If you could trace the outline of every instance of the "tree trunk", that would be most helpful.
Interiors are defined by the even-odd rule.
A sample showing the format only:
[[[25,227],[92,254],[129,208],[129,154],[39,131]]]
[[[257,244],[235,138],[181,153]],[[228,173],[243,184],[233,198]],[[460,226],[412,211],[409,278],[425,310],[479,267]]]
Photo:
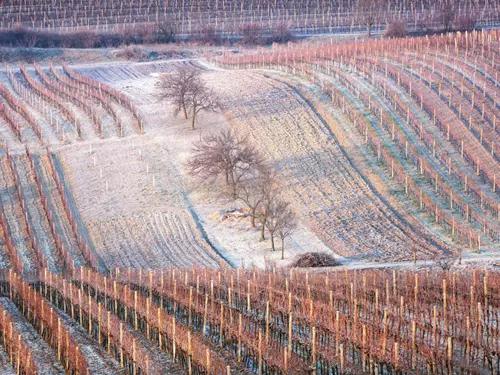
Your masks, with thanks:
[[[368,38],[371,38],[371,26],[373,26],[369,23],[367,26],[368,30]]]
[[[251,211],[251,228],[255,228],[255,218],[256,208],[252,208]]]
[[[274,234],[273,232],[272,232],[270,232],[271,241],[272,249],[273,253],[275,250]]]
[[[182,108],[184,116],[184,119],[187,120],[188,118],[188,116],[185,104],[182,104]]]
[[[281,237],[281,242],[282,258],[280,259],[284,260],[284,237]]]
[[[260,241],[264,241],[265,239],[265,227],[267,219],[265,219],[262,221],[261,236]]]
[[[193,111],[192,120],[192,124],[191,122],[192,128],[192,130],[195,130],[195,123],[196,113],[197,112]]]
[[[237,186],[235,182],[233,180],[232,185],[232,195],[234,200],[238,199],[237,198]]]

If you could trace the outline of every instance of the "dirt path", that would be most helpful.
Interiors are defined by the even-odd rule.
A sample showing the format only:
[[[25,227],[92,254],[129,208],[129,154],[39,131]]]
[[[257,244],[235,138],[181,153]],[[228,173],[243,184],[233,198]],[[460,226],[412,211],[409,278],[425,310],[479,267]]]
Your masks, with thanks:
[[[2,204],[3,212],[8,223],[9,232],[16,248],[17,253],[24,264],[26,270],[29,270],[33,268],[35,263],[34,257],[26,232],[25,224],[22,212],[21,204],[14,185],[13,177],[10,171],[6,157],[4,152],[0,152],[0,159],[1,164],[0,169],[0,199]]]
[[[5,352],[1,346],[0,348],[0,373],[3,375],[16,375],[16,372],[11,365],[9,359],[8,355]]]
[[[31,324],[24,317],[13,302],[6,298],[2,297],[0,300],[0,304],[3,310],[8,312],[14,321],[15,329],[21,334],[23,342],[30,347],[37,369],[37,374],[42,375],[62,375],[66,373],[62,365],[57,359],[57,354],[48,345],[37,332]]]
[[[49,269],[53,272],[57,272],[60,270],[57,258],[54,253],[55,245],[54,241],[51,235],[49,224],[41,202],[41,199],[32,174],[29,170],[28,162],[26,156],[22,155],[13,158],[16,171],[19,177],[20,186],[27,204],[26,207],[26,216],[29,221],[40,248],[49,264]]]
[[[351,261],[344,259],[341,263],[342,268],[353,270],[369,269],[398,268],[405,268],[412,269],[424,267],[439,267],[436,261],[432,260],[417,260],[417,262],[409,261],[385,262],[361,262]],[[497,253],[488,252],[474,253],[470,252],[464,254],[462,260],[462,266],[458,266],[458,260],[454,260],[454,267],[459,269],[465,267],[482,267],[498,269],[500,265],[500,255]]]
[[[57,317],[59,317],[66,328],[70,333],[75,342],[78,344],[80,351],[86,359],[90,369],[90,374],[103,375],[119,375],[125,373],[118,362],[112,357],[94,340],[89,337],[86,331],[65,313],[59,309],[54,307],[54,311]]]

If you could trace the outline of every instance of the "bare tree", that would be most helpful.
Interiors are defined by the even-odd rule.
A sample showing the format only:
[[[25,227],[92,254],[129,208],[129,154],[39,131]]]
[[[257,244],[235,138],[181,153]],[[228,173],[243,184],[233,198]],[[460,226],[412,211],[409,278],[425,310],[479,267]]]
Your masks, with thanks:
[[[231,130],[222,130],[216,133],[205,135],[201,141],[195,144],[192,150],[192,156],[187,162],[189,174],[199,178],[212,184],[220,175],[224,176],[226,184],[230,184],[230,179],[235,165],[240,146],[240,142],[236,137]]]
[[[441,4],[438,15],[439,19],[439,21],[443,26],[445,31],[448,32],[452,31],[455,18],[456,14],[456,10],[455,6],[454,1],[443,1]]]
[[[280,190],[278,183],[278,179],[275,172],[271,168],[267,173],[261,177],[260,182],[260,193],[262,197],[262,201],[256,214],[256,217],[259,221],[261,225],[261,234],[260,241],[265,241],[265,230],[268,225],[267,222],[270,214],[273,207],[272,206],[279,195]]]
[[[271,178],[272,171],[266,160],[262,156],[256,155],[258,156],[254,161],[252,165],[253,170],[252,170],[245,174],[244,178],[241,179],[236,186],[236,194],[238,199],[245,203],[250,211],[251,221],[251,227],[255,228],[255,222],[259,215],[259,209],[265,202],[265,192],[269,190],[266,185],[267,184],[272,182],[274,178]]]
[[[240,142],[240,149],[232,175],[231,180],[233,196],[235,200],[237,197],[238,186],[242,185],[250,179],[255,178],[259,182],[266,178],[265,176],[269,174],[267,164],[265,158],[261,155],[256,147],[248,141],[248,138],[243,138]]]
[[[242,43],[245,44],[250,44],[254,45],[262,43],[261,42],[261,36],[262,30],[260,25],[251,23],[250,24],[246,24],[241,27],[240,30],[242,37]]]
[[[368,35],[369,39],[371,37],[371,33],[372,27],[380,21],[382,13],[382,9],[383,3],[381,0],[359,0],[357,7],[358,14],[357,19],[360,24],[367,26]]]
[[[211,26],[204,26],[199,30],[198,35],[198,40],[205,44],[214,45],[220,44],[221,42],[221,38],[218,34],[215,28]]]
[[[282,23],[277,26],[273,34],[272,38],[272,42],[281,43],[287,43],[293,39],[293,36],[289,28],[286,24]]]
[[[256,194],[261,198],[255,210],[254,215],[255,219],[259,221],[260,225],[260,241],[264,241],[266,238],[266,227],[267,219],[269,216],[270,206],[278,196],[280,191],[278,182],[278,178],[275,171],[271,168],[263,168],[262,173],[257,180],[258,182]]]
[[[28,48],[34,48],[38,42],[39,40],[38,36],[33,32],[31,33],[32,32],[28,33],[27,34],[24,39],[24,46]]]
[[[284,259],[284,253],[285,245],[284,247],[285,239],[288,237],[296,230],[298,224],[296,215],[293,210],[289,207],[285,207],[280,214],[280,223],[278,227],[278,234],[281,240],[282,259]]]
[[[218,94],[212,90],[207,88],[204,82],[197,79],[191,84],[187,93],[186,100],[186,105],[190,108],[192,116],[192,121],[191,123],[193,131],[195,128],[195,124],[196,118],[199,112],[203,111],[214,112],[219,112],[222,107],[221,100]]]
[[[175,42],[176,30],[175,22],[171,20],[170,20],[168,21],[161,22],[157,24],[156,33],[156,41],[159,43],[166,43]]]
[[[187,164],[189,174],[207,182],[215,182],[219,176],[223,176],[226,184],[231,187],[231,195],[233,199],[237,198],[238,185],[243,181],[255,175],[255,170],[264,164],[264,160],[255,147],[249,142],[247,138],[239,138],[230,130],[222,130],[216,133],[204,136],[203,140],[195,144],[193,148],[193,154]]]
[[[290,203],[278,198],[269,203],[269,210],[267,219],[265,224],[271,238],[272,250],[275,251],[275,245],[274,238],[277,233],[281,240],[282,259],[284,259],[284,244],[285,238],[289,236],[295,229],[297,225],[296,217],[290,206]]]
[[[384,32],[384,37],[389,38],[402,38],[407,36],[408,34],[408,26],[406,22],[401,20],[395,20],[387,26],[385,33]]]
[[[275,251],[275,244],[274,240],[275,234],[279,228],[280,222],[280,212],[287,207],[288,203],[280,199],[277,199],[270,202],[268,206],[268,210],[266,219],[265,226],[268,230],[271,241],[272,251]]]
[[[162,77],[160,81],[156,84],[157,90],[157,97],[160,101],[166,99],[175,106],[174,113],[176,115],[182,111],[185,119],[188,118],[187,110],[188,106],[187,102],[189,95],[195,85],[199,80],[199,71],[189,67],[182,66],[175,72]]]
[[[437,255],[435,259],[435,263],[444,271],[449,271],[455,262],[456,261],[456,257],[452,255]]]

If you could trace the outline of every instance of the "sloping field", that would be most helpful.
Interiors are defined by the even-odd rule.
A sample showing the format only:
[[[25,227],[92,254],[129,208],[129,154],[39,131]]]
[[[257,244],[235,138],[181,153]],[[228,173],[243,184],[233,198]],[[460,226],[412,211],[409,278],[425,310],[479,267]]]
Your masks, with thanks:
[[[10,67],[1,72],[0,151],[0,372],[7,374],[71,374],[75,375],[280,374],[471,374],[499,372],[499,272],[462,269],[458,272],[424,270],[415,272],[382,270],[314,272],[268,266],[269,270],[231,268],[228,243],[235,243],[239,231],[225,230],[213,213],[220,203],[204,203],[199,189],[187,180],[184,163],[194,141],[206,133],[228,126],[251,138],[271,160],[284,181],[285,193],[300,215],[299,250],[318,245],[352,259],[383,261],[424,258],[465,248],[494,253],[499,245],[500,174],[498,145],[500,33],[495,32],[349,45],[316,45],[302,50],[291,46],[254,55],[230,56],[225,54],[206,60],[91,67]],[[227,95],[224,115],[201,116],[197,131],[188,130],[185,122],[170,116],[170,108],[155,101],[154,88],[158,73],[171,71],[179,64],[189,64],[201,69],[208,85]]]
[[[149,74],[158,71],[166,71],[176,64],[146,64],[129,67],[123,66],[98,68],[88,76],[83,75],[64,64],[60,67],[35,66],[8,67],[0,74],[2,99],[5,104],[0,109],[0,120],[3,139],[13,149],[14,157],[3,158],[5,193],[3,199],[6,229],[11,232],[10,258],[19,264],[19,269],[30,271],[45,263],[54,271],[87,264],[103,269],[118,266],[154,268],[169,266],[188,266],[200,264],[210,267],[227,263],[212,248],[191,209],[174,166],[169,161],[167,152],[154,136],[136,137],[144,132],[142,115],[128,97],[106,84],[111,81],[146,78],[153,79]],[[23,146],[29,144],[31,152],[26,155]],[[155,121],[152,130],[162,126]],[[25,206],[28,213],[19,217]],[[36,254],[39,263],[32,264]],[[101,84],[94,76],[106,83]],[[51,149],[43,150],[49,144]]]
[[[223,82],[217,88],[224,89],[231,100],[229,115],[231,124],[242,134],[251,134],[253,140],[267,152],[282,176],[288,190],[290,199],[303,216],[303,222],[334,251],[344,256],[396,259],[409,256],[413,248],[417,248],[423,258],[447,249],[447,244],[433,242],[433,234],[420,227],[403,212],[398,212],[385,201],[359,171],[339,145],[330,127],[301,94],[291,86],[262,74],[239,72],[216,72],[209,75],[211,83]]]
[[[200,62],[191,62],[192,65],[204,70],[204,77],[214,89],[223,94],[228,102],[226,114],[228,124],[211,121],[205,125],[206,131],[214,131],[215,127],[230,126],[242,134],[250,134],[254,143],[262,145],[262,149],[274,162],[285,182],[289,196],[300,213],[307,228],[329,248],[340,255],[363,259],[402,259],[411,257],[415,248],[420,258],[427,258],[452,248],[431,224],[406,209],[408,203],[392,197],[383,198],[381,194],[387,194],[388,190],[373,184],[381,184],[380,179],[366,177],[374,174],[367,162],[356,162],[357,156],[346,154],[335,138],[337,136],[330,127],[346,120],[340,113],[331,125],[317,113],[316,108],[294,87],[262,74],[205,69]],[[157,81],[150,73],[169,72],[179,63],[156,65],[149,63],[126,67],[120,66],[114,67],[108,66],[92,68],[83,67],[80,71],[126,92],[143,112],[147,131],[166,135],[160,141],[169,152],[171,159],[182,171],[184,159],[176,154],[186,155],[191,145],[185,140],[196,141],[196,136],[185,136],[177,121],[165,116],[165,110],[155,103],[153,84]],[[71,165],[88,165],[87,171],[94,169],[93,175],[81,178],[92,184],[96,179],[98,167],[89,166],[94,157],[87,153],[85,162],[72,161]],[[92,203],[87,212],[104,205],[94,203],[99,195],[90,190],[82,189],[82,194],[89,194],[83,200]],[[127,141],[132,153],[129,157],[128,168],[135,168],[140,147]],[[121,227],[126,220],[117,218],[105,224],[108,229],[101,229],[100,233],[111,235],[116,226]],[[134,206],[141,195],[137,193],[131,204],[107,209],[98,215],[104,217],[110,212],[129,206]],[[211,234],[224,246],[224,236],[217,226],[211,226]],[[100,193],[105,187],[105,177],[97,180]],[[116,254],[120,246],[116,242],[110,245]],[[95,164],[104,164],[103,174],[108,167],[107,163],[99,161]],[[150,145],[147,152],[151,153],[155,146]],[[134,221],[136,227],[141,229],[141,224]],[[134,190],[125,189],[127,195]],[[211,220],[205,213],[204,220]],[[182,134],[174,133],[173,129]]]
[[[65,174],[67,183],[73,194],[75,205],[88,232],[89,239],[94,245],[97,253],[110,268],[116,267],[155,268],[167,266],[184,267],[200,264],[210,267],[223,265],[225,261],[215,252],[198,227],[193,216],[180,179],[175,167],[170,162],[168,153],[154,137],[145,135],[139,138],[83,145],[62,150],[58,156]]]
[[[230,123],[215,126],[231,126],[243,134],[250,134],[255,144],[260,144],[274,162],[285,182],[289,196],[300,213],[309,230],[333,251],[341,255],[357,258],[390,259],[410,258],[415,248],[421,258],[428,258],[437,253],[448,250],[449,246],[403,209],[400,203],[398,212],[389,202],[382,198],[371,182],[364,177],[340,147],[330,128],[301,94],[288,85],[259,74],[227,72],[208,70],[196,62],[192,64],[205,70],[204,77],[216,90],[223,93],[228,102],[226,115]],[[186,136],[162,130],[162,118],[167,129],[173,126],[162,108],[154,105],[153,87],[155,80],[150,74],[160,71],[170,72],[176,64],[155,66],[150,64],[125,67],[82,68],[82,71],[96,79],[101,79],[128,93],[145,115],[146,130],[167,135],[161,142],[169,151],[174,164],[183,169],[183,160],[175,155],[180,152],[186,154],[190,146],[185,143]],[[105,162],[105,154],[116,155],[116,151],[104,145],[106,150],[91,157],[88,149],[84,161],[71,160],[70,165],[87,165],[86,172],[93,171],[91,175],[82,175],[81,180],[88,182],[80,193],[89,196],[81,200],[90,203],[88,209],[82,206],[82,212],[90,218],[94,215],[105,217],[115,210],[144,205],[140,204],[141,194],[135,194],[133,189],[122,189],[132,200],[123,197],[119,200],[132,203],[116,207],[111,201],[105,204],[97,203],[98,197],[105,197],[106,169],[124,170]],[[128,141],[130,154],[127,169],[137,169],[140,147]],[[116,218],[106,224],[107,229],[99,230],[106,236],[113,237],[111,233],[121,227],[128,220]],[[103,165],[104,178],[98,178],[98,167],[92,167],[93,158],[102,159],[95,165]],[[217,228],[212,227],[214,237],[224,245],[223,233],[217,233]],[[149,144],[141,157],[153,153],[156,146]],[[115,242],[109,245],[115,254],[121,246]],[[153,183],[151,176],[148,181],[137,182],[146,186]],[[133,225],[140,231],[141,223],[135,220]],[[214,126],[210,122],[206,131],[214,131]],[[98,184],[96,190],[88,189],[94,182]],[[89,212],[107,206],[103,212]],[[150,204],[153,197],[144,194]],[[177,142],[182,142],[183,148],[176,146]],[[108,179],[117,180],[116,176],[111,175]],[[174,198],[176,193],[167,193]],[[165,178],[170,182],[176,178]],[[101,146],[93,146],[96,151]],[[156,165],[158,160],[149,164]],[[164,182],[155,180],[160,185]]]
[[[42,187],[44,195],[52,185],[60,193],[47,203],[58,206],[65,214],[51,218],[59,228],[56,233],[70,254],[107,267],[123,266],[156,268],[168,265],[188,266],[199,261],[208,267],[226,263],[212,246],[231,252],[225,245],[225,233],[200,203],[186,186],[184,163],[193,142],[205,131],[210,132],[222,127],[231,127],[241,134],[250,136],[271,159],[285,182],[288,197],[299,213],[313,244],[317,238],[334,253],[355,259],[398,260],[414,257],[427,258],[463,247],[495,250],[498,240],[498,218],[497,157],[498,81],[491,66],[485,63],[481,70],[467,60],[438,55],[434,50],[420,59],[414,54],[396,55],[390,60],[359,54],[349,61],[345,47],[325,45],[323,49],[283,50],[290,55],[290,62],[281,66],[271,59],[280,58],[279,52],[269,54],[270,67],[288,71],[281,74],[213,69],[200,60],[75,67],[24,68],[4,73],[7,87],[19,101],[25,101],[30,111],[48,119],[51,131],[58,130],[56,117],[70,122],[72,137],[56,139],[50,159],[44,156],[33,165],[42,176],[50,176]],[[153,89],[159,73],[169,73],[182,63],[201,69],[208,84],[226,97],[225,119],[206,115],[200,133],[187,133],[182,120],[172,118],[169,107],[157,102]],[[246,66],[260,56],[220,57],[227,67]],[[53,104],[58,114],[51,114],[33,104],[23,89],[34,93],[48,105]],[[11,98],[11,106],[27,127],[34,121]],[[446,104],[437,112],[427,95]],[[316,51],[316,63],[300,57]],[[388,48],[386,42],[379,42],[380,46],[365,43],[373,48]],[[39,251],[28,241],[25,252]],[[48,223],[41,221],[40,233],[47,232]],[[187,262],[172,254],[190,254]],[[339,57],[331,61],[328,47]],[[26,186],[28,196],[37,192]],[[292,239],[293,247],[305,247]],[[102,83],[106,96],[97,90]],[[27,217],[37,221],[37,212]],[[50,246],[50,237],[41,245]],[[297,72],[306,80],[296,79]],[[31,141],[36,144],[36,130]]]
[[[320,45],[309,48],[282,48],[265,55],[229,56],[214,58],[219,66],[238,68],[268,68],[286,73],[287,77],[299,76],[310,82],[314,102],[322,101],[321,108],[333,116],[340,111],[348,126],[333,123],[332,129],[342,145],[354,138],[378,165],[378,172],[385,180],[389,179],[387,186],[396,186],[403,200],[411,201],[419,216],[438,227],[458,246],[496,251],[500,242],[499,218],[499,156],[495,146],[498,142],[499,94],[498,67],[498,31],[453,36],[363,43],[355,45]],[[263,129],[271,131],[267,125],[270,121],[265,118],[259,124]],[[353,161],[359,153],[350,153],[350,147],[345,147]],[[368,169],[377,170],[374,163]],[[370,173],[364,167],[360,173]],[[285,145],[277,149],[290,149]],[[287,126],[282,124],[278,132]]]

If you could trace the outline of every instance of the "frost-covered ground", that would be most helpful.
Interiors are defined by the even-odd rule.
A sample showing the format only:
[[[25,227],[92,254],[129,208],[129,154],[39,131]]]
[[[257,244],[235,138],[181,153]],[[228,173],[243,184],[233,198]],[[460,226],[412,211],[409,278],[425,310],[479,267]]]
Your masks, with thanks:
[[[263,266],[267,262],[289,263],[297,252],[320,251],[331,251],[308,227],[303,226],[286,242],[285,261],[281,262],[281,251],[271,252],[270,240],[260,242],[258,230],[250,228],[249,220],[233,222],[219,220],[219,212],[239,205],[215,199],[209,191],[215,187],[199,187],[185,175],[184,165],[193,143],[206,133],[230,126],[225,116],[214,114],[200,116],[197,131],[189,130],[189,121],[172,117],[171,108],[165,103],[158,103],[154,97],[154,85],[157,80],[158,73],[170,71],[183,62],[173,61],[170,65],[164,62],[157,64],[146,63],[135,66],[110,66],[82,67],[81,72],[106,82],[130,95],[138,105],[145,119],[146,135],[131,135],[124,138],[110,137],[103,140],[89,140],[79,143],[60,147],[55,150],[62,163],[78,208],[98,252],[110,267],[121,266],[152,268],[169,266],[188,267],[192,265],[202,265],[213,266],[225,263],[212,248],[235,265],[254,265]]]
[[[234,265],[263,266],[267,263],[287,266],[297,254],[313,251],[330,252],[354,267],[368,259],[388,263],[412,258],[412,247],[419,248],[419,258],[428,258],[448,247],[437,232],[428,231],[410,212],[404,212],[404,204],[397,198],[387,196],[389,189],[377,187],[382,183],[369,164],[342,140],[342,148],[336,137],[344,120],[335,113],[326,118],[318,113],[316,108],[297,88],[271,73],[213,69],[203,60],[175,60],[162,62],[103,64],[85,64],[74,68],[123,91],[133,99],[144,117],[146,134],[141,136],[130,132],[123,139],[110,134],[105,140],[90,139],[54,148],[63,166],[79,211],[99,254],[109,266],[154,268],[167,266],[188,267],[192,265],[216,266],[228,262]],[[251,228],[248,218],[221,220],[221,213],[243,206],[237,202],[228,202],[218,197],[219,186],[201,186],[186,175],[185,164],[193,144],[205,134],[229,127],[253,140],[270,159],[280,174],[288,198],[300,217],[299,229],[286,241],[285,258],[282,262],[280,249],[272,253],[270,241],[259,241],[259,228]],[[189,64],[203,70],[203,76],[209,85],[225,97],[226,109],[223,114],[200,114],[196,131],[190,130],[190,122],[172,115],[172,109],[167,103],[156,101],[154,86],[160,74],[170,72],[181,64]]]

